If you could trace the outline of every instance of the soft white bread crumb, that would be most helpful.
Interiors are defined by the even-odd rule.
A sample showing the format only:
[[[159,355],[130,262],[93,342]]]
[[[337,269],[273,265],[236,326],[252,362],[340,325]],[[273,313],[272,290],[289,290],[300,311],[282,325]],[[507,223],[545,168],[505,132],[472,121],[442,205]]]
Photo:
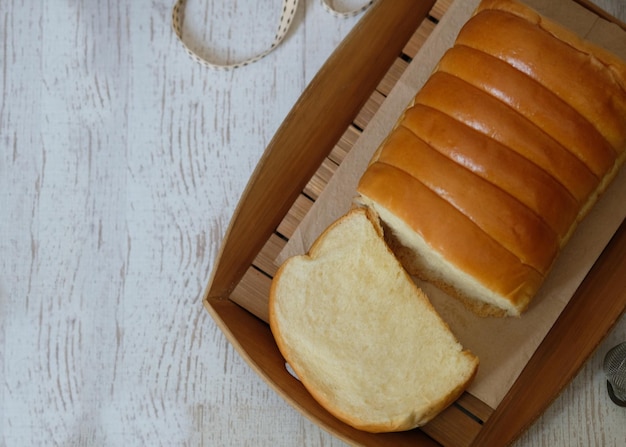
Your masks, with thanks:
[[[270,294],[270,325],[281,352],[313,397],[331,413],[353,427],[372,432],[407,430],[425,424],[456,399],[470,383],[477,371],[478,359],[463,348],[433,308],[425,295],[418,289],[384,242],[381,227],[368,211],[358,209],[350,212],[330,226],[314,244],[308,255],[290,258],[281,267],[274,278]]]

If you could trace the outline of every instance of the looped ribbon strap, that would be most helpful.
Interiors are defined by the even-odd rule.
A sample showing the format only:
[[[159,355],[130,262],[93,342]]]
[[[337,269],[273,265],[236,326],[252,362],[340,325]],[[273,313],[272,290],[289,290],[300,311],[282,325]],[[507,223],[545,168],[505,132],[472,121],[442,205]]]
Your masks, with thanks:
[[[200,64],[210,69],[224,71],[239,68],[255,62],[263,58],[273,51],[283,40],[288,33],[298,6],[298,0],[283,0],[283,5],[278,27],[276,34],[273,41],[268,49],[252,57],[236,63],[224,64],[214,63],[200,56],[187,45],[184,40],[182,34],[182,30],[184,11],[186,0],[177,0],[173,8],[172,15],[172,25],[174,32],[188,54],[191,58]],[[361,13],[370,7],[376,0],[370,0],[360,8],[344,12],[341,12],[334,8],[329,0],[322,0],[321,2],[325,10],[334,16],[341,18],[347,18],[355,16]]]

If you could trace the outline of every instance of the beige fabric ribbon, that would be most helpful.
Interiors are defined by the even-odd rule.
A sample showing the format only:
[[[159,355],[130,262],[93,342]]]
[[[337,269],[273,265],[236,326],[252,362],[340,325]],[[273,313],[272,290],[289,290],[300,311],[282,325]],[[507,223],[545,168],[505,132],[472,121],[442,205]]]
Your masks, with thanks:
[[[298,0],[283,0],[283,6],[281,15],[275,37],[269,48],[253,57],[237,62],[228,64],[221,64],[212,62],[200,56],[187,45],[183,39],[182,30],[186,0],[177,0],[173,8],[172,15],[172,26],[175,34],[190,57],[200,64],[210,69],[223,71],[230,70],[245,66],[255,62],[266,56],[274,50],[283,40],[288,32],[297,9],[298,5]],[[376,0],[371,0],[361,7],[356,9],[343,12],[336,9],[331,1],[327,0],[321,0],[322,5],[326,11],[335,16],[341,18],[347,18],[352,17],[361,13],[371,6]]]

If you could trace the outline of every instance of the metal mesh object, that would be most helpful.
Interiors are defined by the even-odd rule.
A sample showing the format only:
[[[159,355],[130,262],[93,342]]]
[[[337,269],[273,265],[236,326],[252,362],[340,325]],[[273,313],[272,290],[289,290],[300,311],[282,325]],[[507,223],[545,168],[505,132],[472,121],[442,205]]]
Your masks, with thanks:
[[[607,379],[607,386],[609,395],[614,403],[621,406],[626,406],[626,341],[610,349],[604,358],[604,369]]]

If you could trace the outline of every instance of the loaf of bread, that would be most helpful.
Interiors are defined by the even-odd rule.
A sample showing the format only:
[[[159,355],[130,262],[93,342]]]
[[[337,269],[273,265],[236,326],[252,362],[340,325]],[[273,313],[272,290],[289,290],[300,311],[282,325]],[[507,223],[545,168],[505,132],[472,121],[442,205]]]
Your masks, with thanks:
[[[458,398],[476,374],[478,359],[462,347],[385,243],[378,220],[363,209],[354,209],[329,227],[316,241],[307,255],[292,257],[282,264],[272,282],[269,304],[270,326],[280,351],[311,395],[333,415],[355,428],[371,432],[385,432],[407,430],[424,424]]]
[[[374,211],[381,218],[390,245],[409,273],[431,282],[463,301],[479,315],[518,316],[527,309],[572,233],[614,177],[626,158],[626,63],[513,0],[484,0],[461,30],[452,48],[448,50],[382,146],[378,149],[358,185],[358,202]]]

